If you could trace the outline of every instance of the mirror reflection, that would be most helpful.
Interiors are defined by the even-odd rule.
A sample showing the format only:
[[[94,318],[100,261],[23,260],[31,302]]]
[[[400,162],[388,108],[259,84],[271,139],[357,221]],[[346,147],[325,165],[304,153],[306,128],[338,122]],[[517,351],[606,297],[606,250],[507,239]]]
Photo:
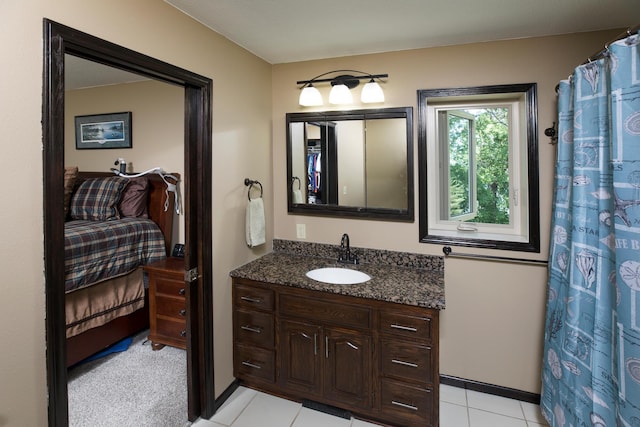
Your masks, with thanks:
[[[288,152],[289,212],[324,215],[340,215],[407,220],[413,220],[412,149],[412,108],[397,108],[340,112],[296,113],[287,113]]]

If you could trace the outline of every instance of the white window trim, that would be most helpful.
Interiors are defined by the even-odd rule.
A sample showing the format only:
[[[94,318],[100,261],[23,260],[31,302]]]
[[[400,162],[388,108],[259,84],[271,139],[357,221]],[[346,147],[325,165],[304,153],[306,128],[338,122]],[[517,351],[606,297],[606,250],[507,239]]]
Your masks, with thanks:
[[[427,186],[428,194],[435,194],[440,196],[433,198],[434,202],[428,204],[428,226],[429,234],[436,234],[442,236],[469,239],[496,240],[515,242],[529,242],[529,225],[527,221],[528,201],[527,175],[528,160],[526,156],[525,96],[506,101],[502,100],[494,101],[479,98],[473,102],[455,103],[438,102],[427,104],[427,121],[436,124],[427,128],[427,152],[433,154],[427,158],[427,169],[428,173]],[[510,224],[486,224],[447,220],[442,218],[441,214],[444,201],[448,202],[448,197],[441,197],[442,163],[443,155],[449,155],[441,152],[438,135],[439,129],[438,112],[442,110],[480,108],[481,106],[506,107],[510,109],[509,136],[509,144],[510,216]],[[521,134],[516,132],[521,128]]]

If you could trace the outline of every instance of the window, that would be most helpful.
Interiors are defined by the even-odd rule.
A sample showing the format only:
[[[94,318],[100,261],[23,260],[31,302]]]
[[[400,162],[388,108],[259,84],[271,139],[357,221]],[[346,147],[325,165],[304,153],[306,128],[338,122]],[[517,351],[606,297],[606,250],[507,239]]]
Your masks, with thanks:
[[[443,191],[438,199],[440,214],[440,219],[461,221],[470,220],[477,216],[477,201],[475,139],[475,116],[467,111],[463,110],[437,110],[437,143],[442,149],[440,153],[440,181],[448,184],[448,191]]]
[[[438,243],[539,252],[539,223],[538,200],[535,84],[418,91],[419,110],[420,218],[420,241],[427,243]]]

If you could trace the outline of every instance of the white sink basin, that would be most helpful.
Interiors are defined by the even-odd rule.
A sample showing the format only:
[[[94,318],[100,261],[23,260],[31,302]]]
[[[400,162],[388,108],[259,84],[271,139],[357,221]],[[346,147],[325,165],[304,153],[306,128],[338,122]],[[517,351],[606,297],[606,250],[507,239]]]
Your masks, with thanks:
[[[372,278],[368,275],[360,271],[344,268],[320,268],[306,272],[306,276],[314,280],[326,283],[335,284],[355,284],[364,283]]]

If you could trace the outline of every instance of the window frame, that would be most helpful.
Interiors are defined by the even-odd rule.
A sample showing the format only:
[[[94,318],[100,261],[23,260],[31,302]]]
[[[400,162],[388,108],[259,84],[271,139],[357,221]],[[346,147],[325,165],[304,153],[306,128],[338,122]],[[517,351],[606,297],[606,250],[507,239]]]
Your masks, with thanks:
[[[540,252],[537,126],[537,85],[533,83],[521,84],[447,89],[434,89],[418,90],[418,108],[419,216],[419,242],[462,246],[535,252]],[[453,220],[444,220],[442,214],[449,209],[448,196],[438,189],[442,187],[444,168],[439,166],[449,154],[441,152],[439,138],[439,119],[437,111],[476,108],[480,105],[493,106],[509,106],[515,110],[510,111],[509,136],[509,186],[510,224],[479,224],[471,222],[461,222],[459,217]],[[514,206],[514,193],[519,202]],[[446,187],[448,192],[449,180]]]

